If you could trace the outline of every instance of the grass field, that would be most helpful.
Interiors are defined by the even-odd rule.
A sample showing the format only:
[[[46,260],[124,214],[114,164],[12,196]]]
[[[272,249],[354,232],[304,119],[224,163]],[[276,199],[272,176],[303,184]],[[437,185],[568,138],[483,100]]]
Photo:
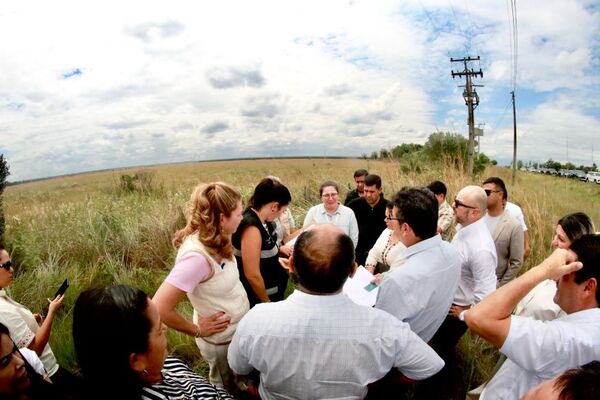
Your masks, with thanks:
[[[502,177],[508,185],[509,199],[522,206],[529,228],[532,250],[526,268],[542,260],[549,252],[555,223],[564,214],[576,211],[586,212],[595,222],[600,221],[600,186],[556,177],[520,172],[516,185],[510,185],[511,170],[492,167],[474,180],[460,172],[460,168],[451,165],[409,166],[395,162],[351,159],[279,159],[193,163],[100,172],[39,181],[8,187],[4,196],[7,230],[5,241],[17,267],[17,276],[11,288],[13,298],[37,312],[66,276],[73,282],[67,293],[63,308],[53,328],[51,345],[61,364],[68,368],[76,368],[70,331],[72,307],[78,294],[87,287],[111,283],[125,283],[139,287],[152,296],[170,269],[175,253],[170,243],[173,233],[184,225],[184,206],[196,184],[203,182],[225,181],[239,188],[246,201],[261,176],[276,175],[291,189],[293,199],[291,210],[299,226],[309,208],[318,202],[318,186],[322,181],[332,179],[340,184],[342,195],[353,186],[352,172],[359,167],[382,176],[384,192],[388,198],[396,191],[405,185],[425,185],[438,178],[447,184],[451,200],[460,188],[471,183],[479,184],[485,177],[494,175]],[[464,386],[473,386],[488,377],[495,353],[469,336],[462,341]],[[171,353],[183,358],[201,372],[205,372],[205,367],[191,338],[169,330],[169,340]],[[120,176],[137,174],[142,168],[149,180],[144,191],[127,191],[122,188]],[[190,315],[191,307],[185,302],[180,305],[182,313]]]

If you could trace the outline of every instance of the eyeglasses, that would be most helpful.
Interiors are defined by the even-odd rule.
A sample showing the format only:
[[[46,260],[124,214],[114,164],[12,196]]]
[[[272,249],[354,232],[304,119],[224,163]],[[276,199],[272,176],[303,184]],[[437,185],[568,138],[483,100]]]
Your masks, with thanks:
[[[465,204],[458,199],[455,199],[454,201],[455,207],[463,207],[469,209],[476,209],[477,207],[470,206]]]
[[[13,342],[13,347],[10,353],[0,358],[0,369],[3,369],[7,367],[10,363],[14,354],[19,353],[19,350],[17,346]]]
[[[335,198],[340,194],[336,193],[330,193],[326,194],[322,194],[321,198]]]
[[[395,220],[400,221],[400,219],[398,218],[393,217],[385,216],[384,220],[386,221]]]
[[[488,197],[492,194],[490,193],[497,193],[502,192],[498,190],[484,189],[485,192]]]
[[[0,268],[2,268],[8,271],[9,271],[12,266],[12,264],[11,260],[8,261],[3,264],[0,264]]]

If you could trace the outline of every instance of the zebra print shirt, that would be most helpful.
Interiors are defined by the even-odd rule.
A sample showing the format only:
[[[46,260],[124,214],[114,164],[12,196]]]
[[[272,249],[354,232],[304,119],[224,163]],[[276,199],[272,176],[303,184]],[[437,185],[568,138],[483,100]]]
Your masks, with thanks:
[[[211,384],[204,378],[193,371],[182,361],[173,357],[167,357],[162,371],[163,379],[161,383],[153,385],[149,387],[143,387],[141,399],[144,400],[234,400],[225,390],[218,388]]]

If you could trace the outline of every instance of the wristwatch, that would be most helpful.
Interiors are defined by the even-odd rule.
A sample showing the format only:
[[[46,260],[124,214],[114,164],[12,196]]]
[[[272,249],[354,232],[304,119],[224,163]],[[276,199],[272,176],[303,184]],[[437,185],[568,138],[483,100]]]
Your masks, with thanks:
[[[468,310],[464,310],[460,312],[458,316],[458,318],[459,320],[464,322],[464,318],[465,312]]]

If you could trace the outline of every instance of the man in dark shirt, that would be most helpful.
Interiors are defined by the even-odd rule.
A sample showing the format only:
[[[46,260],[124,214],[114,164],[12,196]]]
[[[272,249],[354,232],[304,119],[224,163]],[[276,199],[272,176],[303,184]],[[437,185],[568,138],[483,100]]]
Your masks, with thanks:
[[[348,192],[345,199],[344,204],[346,206],[353,200],[364,196],[365,179],[368,174],[368,171],[364,169],[359,169],[354,172],[354,178],[356,185],[356,189],[352,190]]]
[[[385,212],[388,201],[384,199],[381,187],[381,178],[377,175],[372,174],[365,176],[364,197],[357,198],[351,201],[348,205],[354,212],[358,223],[359,233],[358,243],[356,249],[356,262],[360,265],[364,265],[367,256],[369,251],[373,246],[383,230],[386,228],[385,219]]]

